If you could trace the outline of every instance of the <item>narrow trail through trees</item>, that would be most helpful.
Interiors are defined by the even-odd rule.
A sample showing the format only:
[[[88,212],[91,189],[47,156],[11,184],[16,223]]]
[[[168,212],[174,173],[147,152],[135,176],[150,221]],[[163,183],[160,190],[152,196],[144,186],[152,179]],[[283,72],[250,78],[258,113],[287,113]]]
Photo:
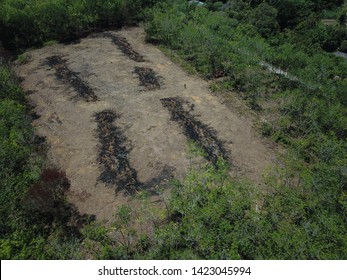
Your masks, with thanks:
[[[29,63],[16,66],[16,72],[22,79],[22,87],[31,93],[28,97],[39,117],[33,121],[39,136],[45,137],[49,146],[49,156],[65,172],[71,184],[69,195],[70,202],[74,203],[81,213],[95,215],[97,219],[112,221],[117,208],[126,203],[136,211],[140,204],[132,195],[141,190],[149,190],[152,202],[160,201],[160,195],[168,188],[171,178],[182,179],[193,164],[187,152],[187,144],[190,139],[195,140],[207,154],[205,160],[215,164],[219,156],[232,162],[231,176],[247,178],[257,184],[262,184],[262,174],[275,160],[275,152],[253,130],[251,120],[241,116],[220,102],[218,97],[211,95],[207,82],[198,77],[189,75],[171,61],[155,46],[145,43],[145,34],[142,28],[138,27],[115,32],[111,31],[92,35],[75,44],[65,45],[55,45],[28,52]],[[70,98],[77,95],[83,98]]]

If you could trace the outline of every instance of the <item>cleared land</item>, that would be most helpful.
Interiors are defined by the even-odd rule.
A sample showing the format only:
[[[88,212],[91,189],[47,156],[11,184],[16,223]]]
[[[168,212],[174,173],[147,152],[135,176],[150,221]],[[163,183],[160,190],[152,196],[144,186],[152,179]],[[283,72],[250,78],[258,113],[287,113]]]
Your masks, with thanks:
[[[100,34],[94,34],[74,44],[66,45],[55,45],[28,52],[29,62],[16,67],[17,74],[23,79],[22,84],[23,88],[30,93],[28,97],[39,117],[34,122],[38,135],[46,138],[49,147],[49,155],[60,168],[65,171],[70,182],[69,199],[82,214],[95,214],[97,219],[111,221],[118,206],[128,203],[135,211],[139,203],[132,198],[134,193],[142,189],[149,190],[152,195],[152,202],[159,201],[161,190],[169,187],[168,181],[173,178],[182,179],[193,163],[187,153],[187,141],[193,139],[202,147],[206,154],[206,158],[200,160],[215,163],[218,155],[229,160],[232,166],[231,175],[237,177],[244,177],[258,184],[262,184],[262,173],[275,161],[275,154],[272,148],[253,131],[251,119],[239,114],[220,102],[219,98],[210,94],[208,83],[199,77],[189,75],[169,59],[157,47],[144,42],[145,34],[143,29],[139,27],[115,32],[107,32]]]

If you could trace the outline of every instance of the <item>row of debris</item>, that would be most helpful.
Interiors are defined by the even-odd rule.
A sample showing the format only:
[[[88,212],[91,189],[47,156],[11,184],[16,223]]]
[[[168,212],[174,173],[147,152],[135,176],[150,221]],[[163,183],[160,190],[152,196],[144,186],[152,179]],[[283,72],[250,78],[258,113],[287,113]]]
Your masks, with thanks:
[[[216,133],[214,130],[195,118],[195,116],[191,113],[194,109],[194,105],[178,97],[172,98],[165,98],[161,99],[162,105],[167,108],[170,113],[172,120],[178,123],[181,127],[186,137],[198,143],[199,146],[204,150],[205,158],[209,161],[215,166],[217,166],[217,162],[219,158],[227,160],[227,154],[225,150],[221,141],[216,137]]]
[[[93,101],[97,101],[98,99],[92,88],[90,87],[77,75],[79,73],[74,72],[67,67],[66,60],[62,59],[62,57],[60,56],[51,56],[46,59],[46,64],[48,65],[56,70],[56,77],[60,80],[64,82],[70,83],[71,85],[74,89],[79,95],[81,97],[86,101],[88,102]]]
[[[125,138],[122,134],[121,130],[116,126],[114,125],[114,121],[119,117],[114,111],[107,110],[97,113],[95,117],[98,125],[97,132],[101,145],[99,155],[99,161],[103,166],[103,171],[101,174],[99,179],[109,185],[116,186],[116,192],[125,190],[127,194],[134,194],[139,188],[140,184],[137,179],[137,173],[130,165],[128,159],[129,150],[125,146]]]
[[[142,183],[138,181],[136,172],[130,165],[128,158],[130,150],[126,148],[127,140],[123,134],[122,130],[115,124],[119,116],[114,111],[106,110],[96,114],[95,117],[98,125],[97,132],[101,145],[99,151],[99,161],[104,167],[99,179],[110,186],[115,187],[116,193],[122,192],[126,195],[132,195],[141,190],[146,190],[155,193],[155,187],[163,186],[163,182],[167,183],[172,176],[174,170],[166,165],[159,176],[146,183]],[[204,151],[205,158],[216,167],[219,159],[228,160],[227,155],[222,143],[216,136],[216,132],[211,128],[196,119],[192,112],[194,109],[194,105],[178,97],[166,98],[161,99],[162,105],[167,108],[171,115],[171,119],[179,124],[187,138],[195,141]]]
[[[97,101],[98,99],[92,88],[89,87],[78,75],[78,73],[74,72],[67,67],[66,61],[60,56],[52,56],[47,58],[45,64],[52,67],[56,70],[56,75],[58,79],[71,84],[71,85],[79,95],[81,97],[88,102],[93,101]],[[140,86],[144,87],[146,91],[160,89],[162,76],[161,78],[153,69],[146,67],[139,67],[135,66],[134,69],[134,73],[138,75],[140,82]],[[121,51],[131,59],[137,62],[145,62],[143,56],[133,50],[131,46],[124,37],[119,36],[108,32],[106,32],[102,35],[111,39],[117,46]]]
[[[119,36],[109,32],[105,32],[104,35],[104,37],[110,38],[115,45],[127,56],[131,59],[137,62],[145,62],[145,61],[144,57],[134,50],[124,37]]]

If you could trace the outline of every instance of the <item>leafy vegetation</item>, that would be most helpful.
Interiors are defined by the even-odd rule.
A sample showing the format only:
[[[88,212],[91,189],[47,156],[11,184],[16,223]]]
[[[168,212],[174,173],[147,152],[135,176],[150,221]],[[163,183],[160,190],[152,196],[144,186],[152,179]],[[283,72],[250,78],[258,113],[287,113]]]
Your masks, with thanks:
[[[133,226],[131,209],[122,206],[117,213],[118,220],[111,229],[80,216],[63,197],[68,185],[63,173],[48,167],[30,124],[30,114],[23,91],[18,87],[15,77],[5,65],[0,67],[0,254],[3,259],[81,258],[120,259],[136,258],[177,259],[347,259],[347,253],[347,108],[347,62],[326,52],[346,49],[346,8],[344,1],[276,0],[256,1],[233,0],[227,1],[207,1],[205,6],[188,5],[188,1],[130,0],[97,1],[5,0],[0,3],[0,36],[5,47],[16,52],[54,40],[63,41],[74,39],[95,30],[146,20],[147,40],[158,45],[192,72],[195,71],[207,79],[216,80],[215,89],[237,92],[251,107],[270,119],[261,126],[263,134],[284,146],[288,152],[283,158],[283,164],[271,171],[267,178],[269,189],[265,195],[251,186],[233,181],[227,176],[229,166],[220,159],[216,167],[208,166],[202,171],[191,171],[183,182],[175,182],[164,214],[152,216],[155,232],[149,235],[137,233]],[[203,150],[194,143],[190,143],[188,148],[192,155],[203,156]],[[21,55],[20,62],[25,63],[27,58]],[[272,104],[271,112],[266,109],[268,103]]]
[[[34,157],[33,142],[33,133],[30,123],[30,119],[28,110],[25,104],[23,91],[17,86],[13,74],[4,66],[0,66],[0,131],[1,135],[0,140],[0,201],[1,205],[0,226],[0,254],[2,259],[7,258],[43,258],[45,255],[44,251],[46,230],[44,230],[44,225],[48,222],[49,218],[38,211],[32,211],[26,208],[30,205],[35,208],[51,207],[43,201],[34,205],[33,202],[40,198],[34,194],[34,185],[40,181],[40,168],[39,157]],[[30,195],[30,190],[33,195]],[[28,204],[24,203],[25,200]]]
[[[0,4],[0,36],[6,48],[18,52],[30,47],[39,47],[44,43],[51,40],[64,41],[69,41],[84,36],[93,31],[112,27],[116,28],[126,24],[131,24],[141,18],[141,11],[144,6],[148,6],[156,2],[156,0],[98,0],[94,1],[74,0],[31,0],[27,1],[19,0],[3,0]]]
[[[318,12],[321,8],[334,9],[334,13],[344,13],[344,9],[335,9],[341,3],[304,1],[225,1],[216,8],[216,1],[208,1],[207,8],[188,5],[184,0],[173,3],[161,3],[149,11],[147,27],[148,40],[166,46],[182,57],[207,78],[225,76],[222,88],[235,90],[249,102],[250,106],[267,116],[267,111],[260,106],[270,101],[278,103],[276,116],[273,121],[264,123],[263,134],[286,146],[288,151],[284,166],[275,171],[269,183],[274,189],[265,197],[259,213],[252,211],[249,204],[247,210],[254,219],[242,218],[228,233],[239,237],[225,247],[234,246],[233,254],[242,258],[299,258],[304,259],[345,258],[347,250],[346,243],[346,209],[345,205],[346,187],[346,99],[347,64],[343,59],[332,56],[324,51],[334,49],[347,34],[344,23],[334,29],[321,23],[322,14]],[[202,206],[189,221],[189,232],[184,233],[183,238],[190,236],[193,225],[200,226],[199,212],[203,212],[210,206]],[[341,35],[330,49],[326,45],[334,40],[326,35],[336,32]],[[204,255],[190,251],[189,257],[208,258],[212,253]],[[162,252],[173,252],[173,258],[176,251],[166,248]],[[189,198],[179,206],[189,205]],[[222,222],[227,213],[216,219]],[[176,229],[181,233],[184,226],[180,226]],[[201,228],[198,232],[209,231]],[[220,239],[216,233],[213,238]],[[173,227],[167,233],[174,232]],[[201,193],[196,189],[196,196]],[[182,190],[188,188],[183,184]]]
[[[284,187],[272,182],[273,189],[271,194],[264,196],[259,194],[256,189],[250,186],[231,181],[227,174],[228,166],[221,161],[218,170],[209,167],[203,172],[192,171],[182,183],[177,183],[173,188],[170,204],[170,222],[157,229],[154,243],[145,257],[159,259],[338,259],[346,257],[346,238],[345,217],[334,212],[333,202],[322,193],[320,194],[332,208],[321,205],[322,200],[316,196],[318,192],[313,192],[308,182],[310,175],[302,173],[304,183]]]

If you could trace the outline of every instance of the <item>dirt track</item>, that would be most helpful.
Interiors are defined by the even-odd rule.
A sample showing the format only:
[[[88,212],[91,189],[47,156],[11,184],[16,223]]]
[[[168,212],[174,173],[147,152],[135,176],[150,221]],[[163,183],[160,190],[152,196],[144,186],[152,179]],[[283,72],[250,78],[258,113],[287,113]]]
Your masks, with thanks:
[[[17,74],[23,78],[22,87],[31,92],[29,99],[40,117],[33,122],[39,135],[45,136],[50,147],[49,154],[53,161],[65,171],[71,183],[69,200],[77,206],[81,213],[93,214],[99,219],[111,220],[118,205],[127,203],[136,208],[136,203],[128,194],[125,184],[132,184],[129,189],[145,188],[153,191],[153,200],[157,199],[156,192],[157,185],[166,185],[168,180],[173,177],[181,179],[187,171],[191,163],[186,151],[187,141],[190,135],[201,135],[210,141],[202,147],[217,147],[232,164],[232,175],[244,177],[260,184],[263,171],[274,161],[274,152],[253,132],[251,120],[240,116],[222,104],[218,98],[211,95],[207,82],[198,77],[190,76],[172,62],[156,47],[143,41],[145,36],[143,29],[139,27],[115,32],[108,32],[103,35],[97,34],[81,40],[78,44],[51,46],[28,52],[30,59],[29,63],[16,66]],[[162,104],[168,98],[177,98],[184,101],[180,116],[190,116],[193,121],[178,121],[173,117],[174,113]],[[127,55],[114,43],[118,35],[127,39],[121,42],[125,47],[128,42],[135,52]],[[124,191],[118,184],[123,184],[119,174],[131,174],[133,183],[124,182]],[[93,98],[86,98],[80,95],[76,87],[87,89]],[[153,80],[153,85],[140,81],[140,75],[146,75]],[[190,133],[191,125],[201,124],[199,133]],[[51,57],[61,57],[60,64],[48,63]],[[107,116],[101,115],[104,119],[97,118],[102,111],[112,115],[112,119],[108,122]],[[100,122],[106,122],[108,129],[100,128]]]

